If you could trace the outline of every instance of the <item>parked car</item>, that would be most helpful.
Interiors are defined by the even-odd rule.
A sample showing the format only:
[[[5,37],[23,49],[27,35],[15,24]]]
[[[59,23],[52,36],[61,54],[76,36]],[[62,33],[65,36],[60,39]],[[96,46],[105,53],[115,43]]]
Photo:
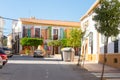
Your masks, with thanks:
[[[33,56],[34,57],[44,57],[43,52],[42,50],[35,50]]]
[[[3,61],[1,55],[0,57],[0,69],[2,69],[3,65]]]
[[[8,58],[5,52],[3,51],[5,50],[0,49],[0,55],[2,59],[3,63],[4,66],[7,62],[8,60]]]
[[[4,50],[7,55],[8,58],[13,56],[13,53],[11,49],[5,47],[1,48]]]

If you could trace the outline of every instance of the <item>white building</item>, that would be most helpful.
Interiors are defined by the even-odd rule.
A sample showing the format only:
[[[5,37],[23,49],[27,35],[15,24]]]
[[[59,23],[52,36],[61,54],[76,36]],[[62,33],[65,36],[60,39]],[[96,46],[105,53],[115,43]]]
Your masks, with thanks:
[[[2,44],[3,32],[4,25],[5,23],[2,17],[0,17],[0,47],[4,46]]]
[[[100,32],[99,34],[95,28],[96,24],[95,26],[95,21],[92,20],[92,18],[93,18],[95,14],[93,10],[95,8],[99,5],[99,0],[97,0],[86,13],[83,17],[81,17],[80,21],[81,25],[81,29],[84,31],[86,31],[84,36],[83,41],[81,52],[81,53],[83,56],[84,58],[85,56],[85,60],[89,61],[93,61],[102,63],[103,61],[103,54],[105,53],[105,49],[104,45],[105,39],[104,35],[101,35]],[[107,46],[108,52],[107,50],[106,64],[114,67],[120,68],[120,53],[119,55],[120,51],[120,45],[119,47],[120,42],[119,37],[120,39],[120,35],[119,34],[117,38],[113,37],[109,38],[108,43],[108,48]]]

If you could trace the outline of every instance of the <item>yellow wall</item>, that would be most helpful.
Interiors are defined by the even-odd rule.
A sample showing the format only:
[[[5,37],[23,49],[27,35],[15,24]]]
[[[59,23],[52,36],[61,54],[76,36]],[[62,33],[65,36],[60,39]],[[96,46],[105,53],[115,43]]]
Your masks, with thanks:
[[[118,53],[114,53],[112,54],[106,54],[106,65],[117,68],[120,68],[120,54]],[[84,59],[84,56],[86,61],[91,61],[95,62],[98,61],[99,63],[103,63],[104,59],[103,58],[103,54],[98,54],[100,55],[94,54],[83,54],[82,56]]]
[[[93,61],[94,62],[98,60],[97,58],[97,54],[85,54],[87,55],[83,55],[83,57],[86,56],[85,59],[87,61]]]
[[[120,54],[116,53],[112,53],[114,54],[106,54],[106,64],[108,65],[116,68],[120,68]],[[99,57],[99,63],[103,63],[103,54],[100,54]],[[116,61],[117,59],[117,63]]]
[[[66,28],[68,29],[65,29],[67,39],[68,38],[70,37],[70,30],[71,32],[70,28]]]

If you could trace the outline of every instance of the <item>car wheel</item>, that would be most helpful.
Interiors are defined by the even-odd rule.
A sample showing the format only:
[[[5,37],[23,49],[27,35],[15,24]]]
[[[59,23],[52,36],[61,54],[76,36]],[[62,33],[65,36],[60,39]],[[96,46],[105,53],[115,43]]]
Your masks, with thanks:
[[[3,62],[3,67],[6,63],[7,62]]]
[[[8,59],[7,61],[3,62],[3,66],[7,63]]]
[[[35,58],[37,56],[32,56]]]
[[[11,55],[10,57],[11,59],[13,55]]]

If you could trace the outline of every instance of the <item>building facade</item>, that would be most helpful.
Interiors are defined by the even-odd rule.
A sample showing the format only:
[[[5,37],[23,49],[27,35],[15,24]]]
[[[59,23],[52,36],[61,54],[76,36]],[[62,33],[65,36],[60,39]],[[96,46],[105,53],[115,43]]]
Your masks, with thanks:
[[[93,61],[103,63],[103,54],[104,54],[106,50],[104,49],[106,49],[104,45],[106,44],[104,44],[105,40],[105,36],[100,34],[100,32],[99,34],[95,28],[96,24],[95,25],[95,21],[93,21],[93,18],[95,14],[93,10],[95,8],[99,5],[99,0],[97,0],[87,12],[83,17],[82,16],[80,20],[81,24],[81,29],[84,31],[86,31],[82,42],[83,42],[81,50],[81,54],[84,56],[86,61]],[[106,59],[106,64],[117,68],[120,68],[120,63],[119,65],[120,61],[120,34],[116,37],[110,37],[108,41],[108,45],[107,50],[108,48]]]
[[[68,32],[69,34],[70,29],[74,28],[78,28],[80,27],[80,23],[78,22],[61,21],[53,20],[41,20],[34,18],[20,18],[19,21],[15,22],[13,22],[13,43],[17,44],[13,46],[18,46],[14,48],[16,48],[16,53],[19,53],[23,48],[20,44],[20,39],[24,37],[38,38],[42,38],[44,40],[44,44],[46,44],[48,41],[53,40],[58,40],[64,38],[64,36],[65,32],[67,34],[66,37],[70,36],[69,35]]]
[[[81,25],[81,29],[86,32],[85,33],[82,43],[81,54],[84,56],[85,60],[89,61],[93,61],[103,63],[104,59],[103,61],[103,54],[106,53],[105,50],[106,52],[105,48],[106,49],[104,45],[105,45],[105,40],[106,40],[104,35],[101,35],[100,32],[99,34],[95,28],[96,25],[94,24],[97,22],[93,21],[93,18],[95,14],[93,10],[94,9],[97,7],[98,7],[99,3],[99,0],[97,0],[91,7],[83,17],[81,17],[80,21]],[[120,68],[120,45],[119,47],[120,43],[120,34],[116,37],[110,37],[108,40],[107,54],[106,59],[106,64],[113,67]]]

